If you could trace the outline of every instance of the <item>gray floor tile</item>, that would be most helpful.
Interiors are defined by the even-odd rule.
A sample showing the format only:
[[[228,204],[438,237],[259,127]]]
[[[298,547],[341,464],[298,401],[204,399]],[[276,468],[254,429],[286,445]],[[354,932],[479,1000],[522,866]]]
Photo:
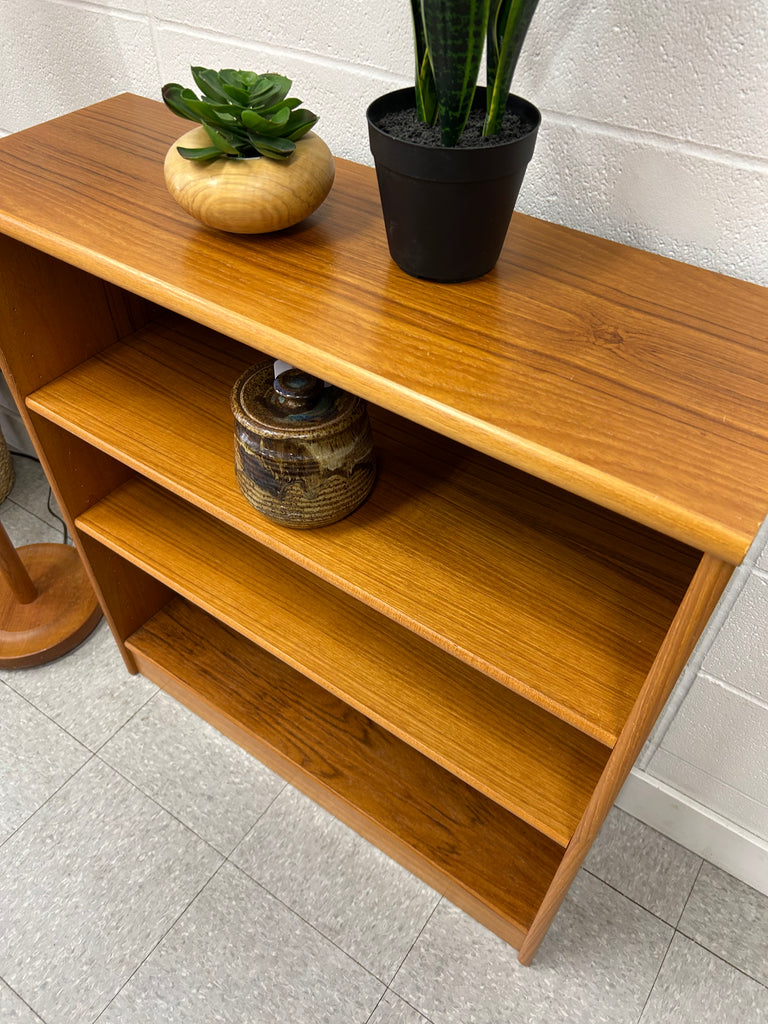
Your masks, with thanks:
[[[40,1017],[36,1014],[6,985],[0,979],[0,1020],[5,1024],[42,1024]]]
[[[63,539],[61,527],[55,528],[11,500],[7,499],[0,506],[0,519],[14,547],[19,548],[30,544],[45,543],[61,543]]]
[[[768,896],[762,894],[705,861],[679,924],[680,931],[738,968],[768,986]]]
[[[165,938],[99,1020],[99,1024],[261,1024],[366,1024],[384,986],[234,866],[226,864]]]
[[[55,530],[57,534],[56,540],[61,541],[63,537],[62,525],[48,510],[49,485],[39,461],[13,454],[14,485],[9,496],[10,500],[38,517],[41,521]],[[55,513],[61,514],[56,498],[51,495],[51,506]]]
[[[0,844],[33,813],[72,775],[92,756],[88,750],[6,685],[0,681]]]
[[[768,989],[678,933],[673,941],[639,1024],[764,1024],[768,1019]]]
[[[429,1024],[426,1018],[391,991],[387,991],[384,995],[376,1010],[370,1020],[369,1024]]]
[[[702,859],[638,820],[617,808],[613,807],[583,866],[598,877],[670,924],[676,926],[695,881]]]
[[[156,691],[155,685],[139,675],[131,676],[125,666],[106,623],[102,620],[93,633],[72,652],[46,665],[3,672],[1,677],[14,689],[70,733],[91,750],[96,750],[122,726]]]
[[[677,933],[665,956],[672,930],[597,879],[604,881],[668,922],[675,922],[699,859],[617,810],[612,813],[588,860],[589,873],[580,874],[531,969],[520,968],[514,951],[445,901],[435,912],[393,983],[401,998],[358,965],[362,962],[386,980],[406,953],[438,897],[305,799],[288,788],[234,855],[279,898],[228,864],[206,885],[222,858],[170,815],[174,815],[225,853],[271,798],[274,778],[142,678],[129,676],[104,623],[80,648],[51,665],[1,674],[0,691],[0,844],[0,903],[0,976],[1,1024],[89,1024],[116,992],[98,1024],[504,1024],[635,1024],[652,987],[640,1024],[768,1024],[768,950],[768,899],[708,864],[703,865],[679,926],[703,947]],[[48,487],[39,464],[16,458],[16,488],[0,508],[0,517],[16,545],[61,541],[61,526],[46,510]],[[172,813],[165,811],[100,760],[102,756]],[[93,749],[101,755],[82,767]]]
[[[576,879],[531,967],[520,966],[515,950],[443,900],[390,987],[436,1024],[504,1024],[519,1022],[527,1024],[636,1024],[674,931],[670,927],[584,871]]]
[[[261,884],[382,980],[389,981],[439,900],[438,894],[293,788],[287,787],[235,852],[232,859]]]
[[[92,1021],[144,959],[218,867],[222,858],[211,848],[95,757],[0,848],[0,892],[4,893],[0,915],[0,976],[49,1024],[85,1024]]]
[[[285,782],[212,727],[165,693],[159,692],[98,752],[100,756],[225,855],[229,854],[284,786]]]

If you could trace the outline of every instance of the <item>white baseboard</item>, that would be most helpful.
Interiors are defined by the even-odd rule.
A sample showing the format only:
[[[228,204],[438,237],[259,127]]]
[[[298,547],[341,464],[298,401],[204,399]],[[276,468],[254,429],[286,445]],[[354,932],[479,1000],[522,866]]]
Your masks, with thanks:
[[[768,895],[768,842],[743,829],[669,786],[639,770],[633,768],[616,802],[621,809],[759,891]]]

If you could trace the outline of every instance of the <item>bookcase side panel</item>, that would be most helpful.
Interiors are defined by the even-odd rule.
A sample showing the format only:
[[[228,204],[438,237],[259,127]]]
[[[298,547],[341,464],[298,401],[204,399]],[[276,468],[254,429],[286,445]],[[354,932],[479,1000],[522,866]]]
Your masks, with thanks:
[[[80,534],[79,538],[85,561],[88,566],[106,618],[126,665],[133,674],[139,670],[134,655],[125,645],[124,641],[165,605],[173,595],[171,590],[156,579],[87,536]]]
[[[32,411],[28,411],[29,431],[56,499],[65,515],[70,532],[76,537],[74,522],[76,518],[134,475],[131,469],[112,457],[88,444],[67,431],[51,423]]]
[[[94,567],[74,523],[77,516],[133,475],[129,468],[30,411],[25,402],[30,394],[147,323],[156,311],[152,304],[60,260],[12,238],[0,234],[0,367],[31,439],[129,670],[136,671],[134,660],[121,641],[159,607],[155,581],[134,579],[135,569],[117,572]],[[138,595],[148,591],[153,592],[145,607]]]
[[[704,554],[688,589],[592,796],[519,953],[520,963],[530,964],[576,874],[600,829],[644,743],[715,608],[733,571],[733,566],[709,554]]]
[[[133,331],[152,316],[154,307],[133,295],[107,284],[98,278],[9,237],[0,235],[0,333],[3,349],[3,370],[20,409],[27,395]]]

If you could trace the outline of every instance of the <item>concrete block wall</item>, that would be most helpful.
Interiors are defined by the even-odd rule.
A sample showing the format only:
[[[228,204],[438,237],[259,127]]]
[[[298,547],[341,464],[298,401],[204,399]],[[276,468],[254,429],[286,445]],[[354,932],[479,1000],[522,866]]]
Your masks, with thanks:
[[[649,772],[670,785],[683,778],[688,792],[726,818],[733,816],[753,833],[768,841],[768,630],[765,623],[768,604],[768,551],[764,549],[758,562],[733,590],[733,605],[704,657],[693,686],[647,763]]]
[[[768,194],[766,126],[768,27],[764,6],[748,0],[702,0],[695,4],[658,0],[643,4],[573,4],[565,0],[541,0],[518,70],[515,88],[542,108],[544,123],[518,208],[530,213],[760,283],[768,283],[768,233],[762,216]],[[318,128],[336,154],[369,162],[364,117],[367,102],[388,88],[409,83],[412,65],[410,16],[408,0],[383,0],[368,6],[356,0],[264,0],[259,5],[246,0],[4,0],[0,6],[1,70],[5,101],[0,112],[0,132],[10,132],[126,89],[156,97],[163,81],[191,82],[187,68],[193,63],[281,70],[294,78],[296,93],[323,118]]]
[[[541,0],[518,71],[514,88],[542,108],[544,123],[518,206],[521,211],[768,286],[768,73],[768,24],[764,5],[748,0],[653,0],[644,4]],[[366,105],[381,92],[410,83],[412,58],[408,0],[382,0],[370,5],[351,0],[123,0],[2,0],[0,7],[0,134],[12,132],[125,90],[157,98],[164,81],[191,83],[190,64],[281,71],[294,79],[294,92],[322,117],[317,129],[337,155],[370,163],[364,116]],[[768,886],[768,552],[757,546],[736,576],[621,797],[622,806],[761,887]]]
[[[762,891],[768,893],[768,525],[766,521],[741,566],[737,568],[719,604],[662,713],[617,803],[628,811]]]

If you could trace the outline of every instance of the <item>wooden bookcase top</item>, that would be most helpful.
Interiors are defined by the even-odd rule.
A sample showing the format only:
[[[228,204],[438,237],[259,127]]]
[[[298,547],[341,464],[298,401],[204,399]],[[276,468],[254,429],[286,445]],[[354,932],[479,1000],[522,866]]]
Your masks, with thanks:
[[[766,289],[515,213],[502,259],[495,270],[479,281],[441,286],[408,278],[388,256],[373,170],[338,159],[336,183],[324,206],[300,226],[274,235],[243,237],[208,231],[186,215],[171,199],[163,183],[163,154],[185,126],[158,102],[126,94],[0,140],[0,231],[269,354],[287,360],[443,434],[735,564],[742,559],[768,509],[768,306]]]

